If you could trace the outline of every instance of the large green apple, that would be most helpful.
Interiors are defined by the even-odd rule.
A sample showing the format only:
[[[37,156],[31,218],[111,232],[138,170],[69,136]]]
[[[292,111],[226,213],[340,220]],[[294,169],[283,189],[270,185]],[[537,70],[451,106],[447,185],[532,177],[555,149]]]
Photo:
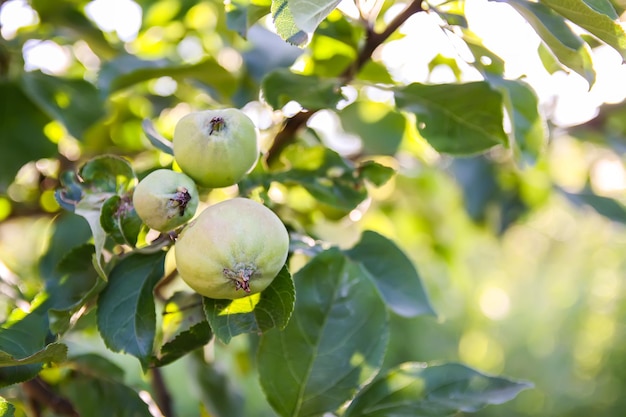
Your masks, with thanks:
[[[167,169],[160,169],[150,173],[138,183],[133,193],[133,204],[138,215],[148,227],[163,232],[171,230],[189,221],[195,213],[198,205],[199,197],[194,181],[185,174]]]
[[[243,198],[235,198],[208,207],[183,229],[175,244],[175,255],[176,265],[181,277],[190,287],[203,296],[216,299],[233,299],[240,298],[263,291],[274,279],[285,264],[289,247],[289,238],[286,228],[276,214],[262,204]]]
[[[176,161],[184,172],[202,185],[212,188],[226,187],[237,183],[254,167],[258,159],[259,151],[256,129],[251,119],[238,109],[222,109],[194,112],[189,114],[180,119],[175,128],[173,139],[173,148]]]

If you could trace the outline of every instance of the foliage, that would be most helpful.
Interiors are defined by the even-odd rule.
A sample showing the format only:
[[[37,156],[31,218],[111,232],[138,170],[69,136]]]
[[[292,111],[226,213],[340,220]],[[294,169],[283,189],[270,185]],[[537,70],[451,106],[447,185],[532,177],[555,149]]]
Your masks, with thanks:
[[[195,2],[187,0],[129,0],[143,12],[139,32],[129,38],[107,29],[88,12],[95,2],[31,0],[28,7],[38,18],[0,41],[0,219],[1,255],[18,252],[29,261],[0,260],[0,291],[9,297],[0,301],[0,416],[112,415],[321,416],[447,416],[467,412],[490,413],[491,407],[537,391],[530,382],[492,374],[503,366],[478,371],[460,362],[443,341],[474,317],[461,317],[462,297],[456,298],[459,282],[452,278],[468,262],[485,263],[464,255],[489,248],[500,239],[503,246],[538,212],[568,205],[591,210],[615,223],[626,223],[626,210],[618,197],[600,194],[587,175],[577,189],[562,183],[552,159],[563,136],[543,109],[530,81],[508,77],[504,61],[473,32],[464,1],[426,2],[356,1],[351,11],[334,0],[246,0]],[[259,200],[274,211],[290,230],[290,256],[275,280],[264,292],[235,300],[213,300],[191,292],[178,277],[172,255],[180,229],[159,233],[143,225],[131,202],[137,181],[156,169],[178,169],[170,142],[176,122],[189,111],[239,107],[252,117],[260,131],[261,159],[238,185],[215,189],[199,188],[203,207],[238,196]],[[537,52],[547,72],[572,71],[593,87],[599,78],[594,69],[594,48],[609,47],[626,58],[626,34],[617,19],[622,11],[607,0],[499,0],[494,3],[518,12],[543,42]],[[402,40],[415,18],[431,19],[461,52],[452,57],[438,52],[428,66],[428,77],[445,67],[455,78],[447,82],[404,80],[380,52]],[[583,145],[621,156],[625,132],[623,104],[603,108],[596,122],[570,131]],[[26,71],[28,48],[46,38],[70,58],[65,69]],[[492,352],[479,331],[461,339],[460,356],[464,361],[484,345],[482,360]],[[481,271],[493,276],[514,264],[493,258]],[[35,229],[34,248],[24,250],[14,239],[26,239],[29,228]],[[507,369],[521,378],[537,377],[525,364]],[[456,317],[452,325],[440,324],[436,315]],[[1,2],[4,12],[19,2]]]

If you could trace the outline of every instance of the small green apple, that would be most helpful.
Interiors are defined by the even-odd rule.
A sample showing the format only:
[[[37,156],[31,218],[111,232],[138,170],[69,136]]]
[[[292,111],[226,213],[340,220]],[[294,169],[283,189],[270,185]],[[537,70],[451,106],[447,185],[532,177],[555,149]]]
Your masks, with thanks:
[[[163,232],[171,230],[189,221],[194,215],[198,205],[199,197],[194,181],[185,174],[167,169],[160,169],[150,173],[138,183],[133,193],[133,204],[138,215],[148,227]]]
[[[246,198],[235,198],[208,207],[183,229],[175,244],[175,258],[178,271],[181,277],[190,287],[203,296],[216,299],[233,299],[240,298],[263,291],[274,279],[285,264],[289,247],[289,238],[286,228],[276,214],[262,204]]]
[[[250,118],[238,109],[221,109],[193,112],[180,119],[175,128],[173,139],[173,148],[176,161],[183,171],[200,184],[212,188],[226,187],[237,183],[254,167],[258,159],[259,151],[256,128]]]

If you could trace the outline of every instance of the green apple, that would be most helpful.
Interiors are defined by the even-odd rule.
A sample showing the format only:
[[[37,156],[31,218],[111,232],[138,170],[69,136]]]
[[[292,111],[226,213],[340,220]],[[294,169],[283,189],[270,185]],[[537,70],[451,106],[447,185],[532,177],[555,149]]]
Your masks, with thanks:
[[[233,299],[240,298],[263,291],[274,279],[285,264],[289,247],[289,237],[285,226],[275,213],[260,203],[244,198],[235,198],[208,207],[183,229],[175,244],[175,258],[178,271],[181,277],[190,287],[203,296],[216,299]]]
[[[237,183],[254,167],[258,159],[259,151],[256,128],[250,118],[238,109],[222,109],[194,112],[189,114],[180,119],[175,128],[173,139],[173,147],[175,160],[183,171],[201,185],[212,188],[226,187]]]
[[[199,197],[194,181],[185,174],[167,169],[160,169],[150,173],[138,183],[133,193],[133,204],[138,215],[148,227],[163,232],[171,230],[189,221],[195,213],[198,205]]]

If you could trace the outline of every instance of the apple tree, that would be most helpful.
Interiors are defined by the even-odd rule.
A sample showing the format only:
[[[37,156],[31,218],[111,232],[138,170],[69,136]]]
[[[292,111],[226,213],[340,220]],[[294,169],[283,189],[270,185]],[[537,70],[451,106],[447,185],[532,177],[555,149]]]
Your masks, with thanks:
[[[12,8],[27,10],[32,19],[0,41],[0,211],[6,223],[27,225],[37,231],[30,269],[1,262],[0,416],[379,416],[451,416],[510,401],[533,384],[523,375],[498,376],[456,361],[398,361],[393,355],[405,335],[390,323],[396,318],[438,320],[437,305],[429,299],[429,283],[398,237],[385,230],[385,215],[395,208],[384,197],[399,183],[408,202],[430,197],[406,184],[423,167],[457,175],[457,181],[476,204],[466,210],[480,222],[489,201],[497,200],[498,221],[490,231],[498,236],[531,210],[517,174],[541,162],[553,131],[529,82],[506,76],[505,64],[474,32],[463,1],[232,0],[228,1],[144,0],[111,2],[15,0],[2,3],[5,28]],[[607,45],[626,58],[626,38],[615,7],[609,0],[497,0],[526,20],[543,42],[537,51],[547,71],[569,71],[594,85],[593,47]],[[427,18],[459,51],[458,56],[436,55],[428,66],[427,76],[419,82],[402,75],[382,52]],[[572,201],[590,205],[611,218],[624,214],[615,201],[590,194],[567,194]],[[106,27],[99,18],[106,8],[118,21],[139,10],[140,26],[132,36]],[[31,51],[43,45],[58,53],[34,70]],[[443,69],[454,78],[443,83],[430,76]],[[375,228],[362,221],[370,212],[379,220]],[[423,45],[417,44],[403,55],[420,55]]]

